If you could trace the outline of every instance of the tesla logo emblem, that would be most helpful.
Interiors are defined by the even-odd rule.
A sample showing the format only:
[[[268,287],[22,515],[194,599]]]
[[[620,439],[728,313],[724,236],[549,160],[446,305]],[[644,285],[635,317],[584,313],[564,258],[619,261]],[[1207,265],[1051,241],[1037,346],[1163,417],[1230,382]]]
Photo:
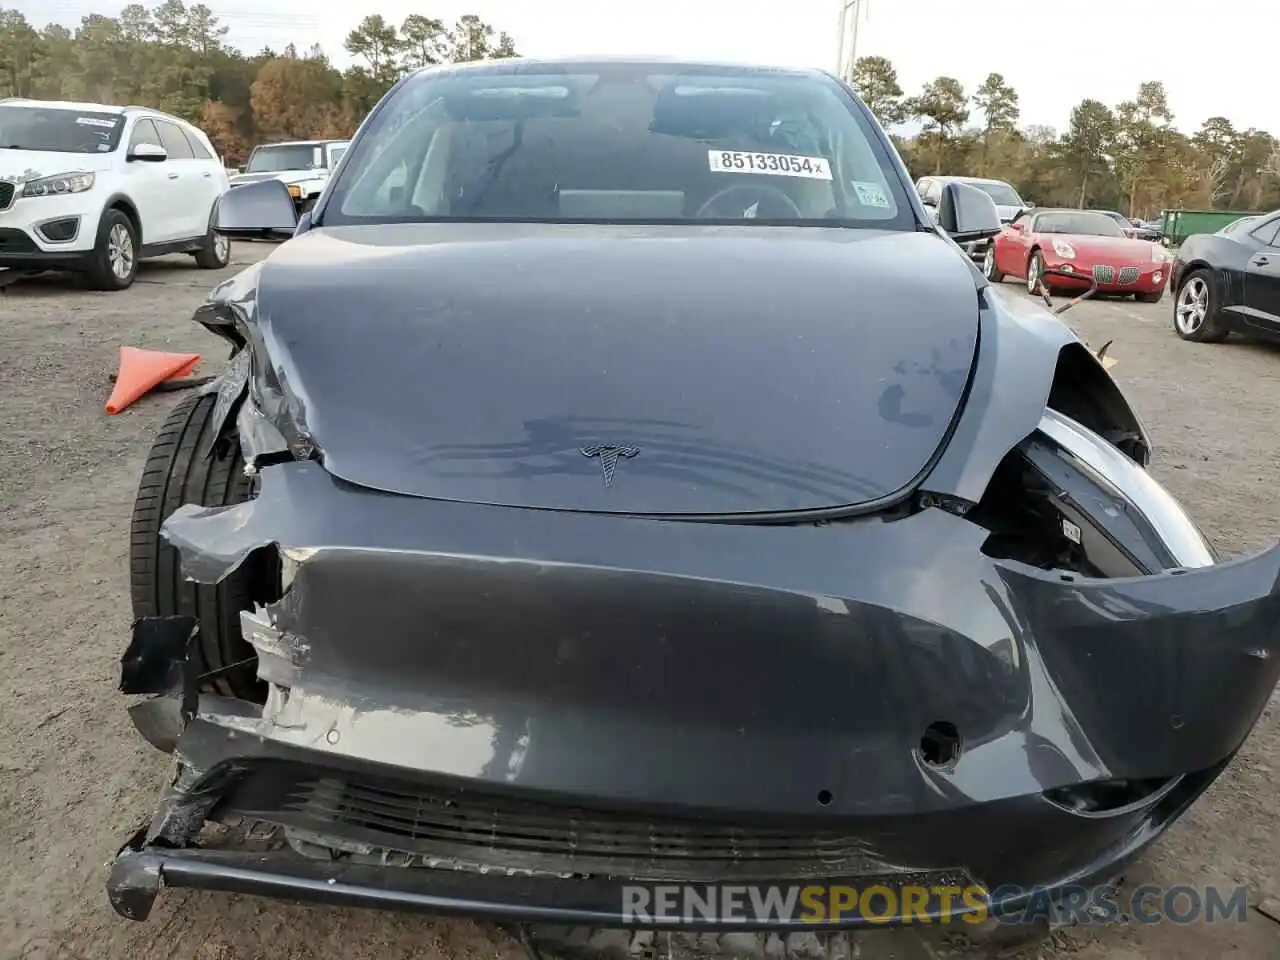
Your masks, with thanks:
[[[604,485],[608,487],[612,485],[619,458],[632,458],[638,455],[639,449],[633,446],[610,444],[594,444],[580,448],[580,453],[589,458],[599,457],[603,474]]]

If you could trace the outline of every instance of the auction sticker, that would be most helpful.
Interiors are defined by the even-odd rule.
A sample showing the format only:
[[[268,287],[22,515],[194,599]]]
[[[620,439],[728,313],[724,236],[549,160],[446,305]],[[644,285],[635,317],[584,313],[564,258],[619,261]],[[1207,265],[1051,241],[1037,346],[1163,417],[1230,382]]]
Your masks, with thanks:
[[[711,150],[708,154],[710,170],[717,173],[747,173],[776,176],[798,177],[831,181],[832,177],[829,163],[825,158],[794,155]]]
[[[859,202],[864,206],[880,208],[888,208],[892,205],[881,186],[873,182],[851,181]]]
[[[90,126],[108,129],[114,129],[117,124],[115,120],[111,120],[89,117],[78,117],[75,122],[80,125]]]

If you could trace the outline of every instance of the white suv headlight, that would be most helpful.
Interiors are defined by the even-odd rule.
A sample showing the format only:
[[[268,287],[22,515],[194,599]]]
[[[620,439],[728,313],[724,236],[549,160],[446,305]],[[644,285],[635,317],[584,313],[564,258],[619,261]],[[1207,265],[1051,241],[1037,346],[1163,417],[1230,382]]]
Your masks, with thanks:
[[[23,186],[22,194],[23,198],[30,198],[81,193],[91,189],[95,181],[95,174],[91,172],[70,172],[26,181]]]
[[[1061,257],[1069,259],[1073,259],[1077,256],[1074,248],[1069,242],[1055,238],[1052,242],[1053,248],[1056,254]]]

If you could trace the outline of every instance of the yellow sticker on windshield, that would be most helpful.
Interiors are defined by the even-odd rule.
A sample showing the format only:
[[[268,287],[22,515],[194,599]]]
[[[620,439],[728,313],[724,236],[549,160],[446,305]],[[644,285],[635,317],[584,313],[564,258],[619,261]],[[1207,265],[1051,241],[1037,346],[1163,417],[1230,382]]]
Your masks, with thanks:
[[[832,177],[829,162],[823,158],[793,155],[710,150],[708,154],[710,171],[718,173],[747,173],[776,176],[798,177],[831,181]]]

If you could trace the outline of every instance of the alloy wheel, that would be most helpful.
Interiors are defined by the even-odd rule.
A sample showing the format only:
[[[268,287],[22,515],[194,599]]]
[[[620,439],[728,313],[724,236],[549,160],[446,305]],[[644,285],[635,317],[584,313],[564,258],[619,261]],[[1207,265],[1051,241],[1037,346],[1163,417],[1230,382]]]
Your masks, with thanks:
[[[993,275],[995,265],[994,246],[988,246],[983,259],[983,273],[989,280]]]
[[[135,261],[135,254],[133,240],[127,227],[121,223],[115,223],[110,229],[107,248],[108,260],[113,275],[120,281],[127,281],[132,273]]]
[[[213,240],[214,250],[215,255],[219,262],[226,263],[230,261],[230,239],[226,236],[215,232]]]
[[[1179,294],[1175,310],[1175,323],[1179,332],[1185,335],[1192,335],[1203,325],[1208,313],[1208,285],[1202,277],[1193,277],[1184,286]]]
[[[1029,262],[1027,272],[1027,289],[1030,294],[1037,295],[1040,282],[1040,262],[1038,257],[1033,256]]]

